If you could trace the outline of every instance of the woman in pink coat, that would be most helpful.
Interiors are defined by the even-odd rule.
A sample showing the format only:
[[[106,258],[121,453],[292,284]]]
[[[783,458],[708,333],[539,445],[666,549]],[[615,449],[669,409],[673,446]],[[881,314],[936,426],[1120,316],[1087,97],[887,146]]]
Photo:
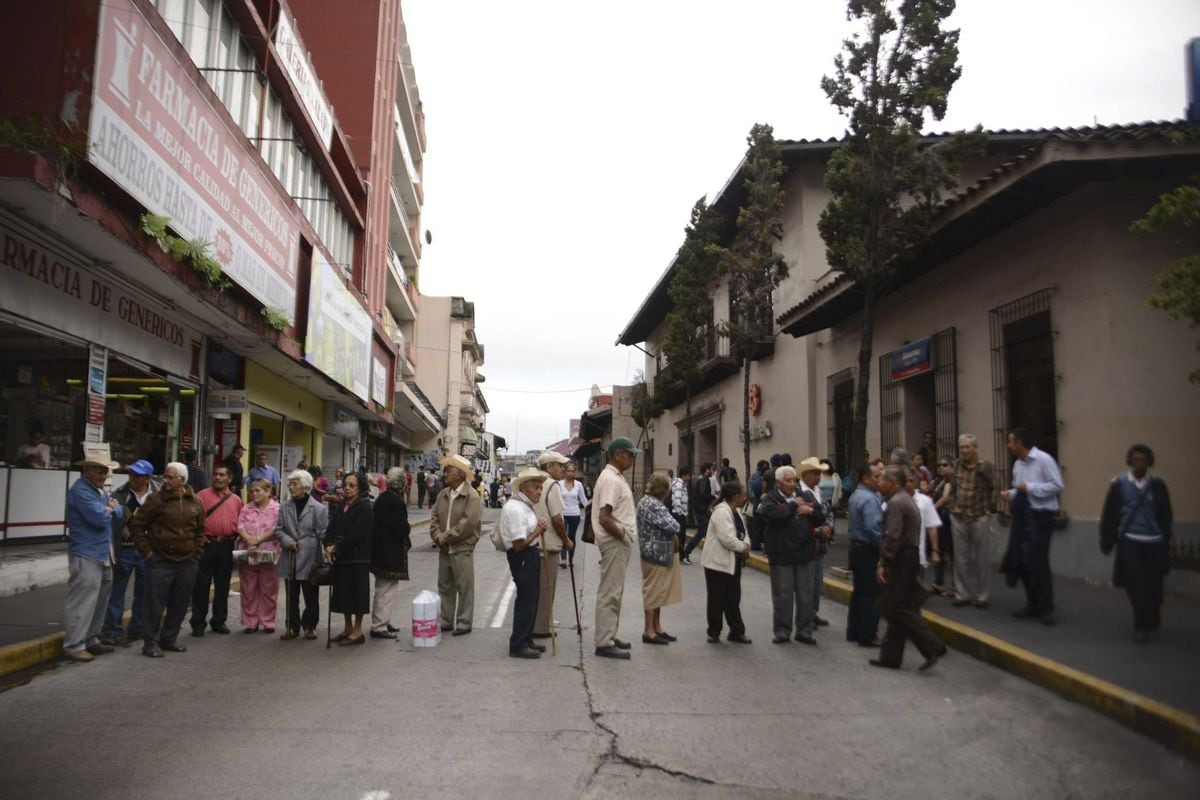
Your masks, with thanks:
[[[279,582],[276,565],[281,547],[275,533],[279,514],[279,503],[271,497],[271,486],[265,479],[252,482],[248,489],[249,502],[244,505],[239,516],[237,530],[243,549],[249,551],[245,562],[239,564],[239,570],[243,632],[249,634],[262,628],[267,634],[274,633]]]

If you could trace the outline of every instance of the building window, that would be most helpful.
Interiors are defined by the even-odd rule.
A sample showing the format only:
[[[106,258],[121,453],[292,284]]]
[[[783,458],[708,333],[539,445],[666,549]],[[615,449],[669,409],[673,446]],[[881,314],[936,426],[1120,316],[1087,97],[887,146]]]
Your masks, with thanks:
[[[1006,447],[1008,431],[1016,427],[1028,428],[1039,448],[1058,458],[1056,392],[1050,302],[1053,289],[1044,289],[990,311],[995,458],[998,485],[1007,486],[1012,462]]]
[[[884,353],[879,357],[881,433],[881,456],[887,460],[895,447],[904,447],[912,454],[923,448],[926,433],[934,433],[936,451],[926,455],[930,461],[940,457],[953,457],[957,450],[958,422],[956,350],[956,329],[951,327],[937,332],[928,337],[928,364],[911,375],[893,378],[892,361],[895,352]],[[923,339],[915,343],[905,343],[906,348],[927,341]]]
[[[944,457],[955,458],[957,453],[958,419],[956,352],[956,329],[952,327],[933,334],[932,351],[934,362],[933,380],[934,386],[934,429],[937,452],[932,454],[935,459]],[[925,464],[932,472],[936,472],[934,464]]]
[[[848,368],[827,377],[827,447],[836,471],[844,475],[859,464],[859,457],[851,454],[850,447],[853,413],[854,379],[855,373],[854,368]]]
[[[890,353],[886,353],[879,356],[880,403],[880,436],[881,448],[880,455],[887,461],[895,448],[902,446],[902,413],[900,395],[901,382],[893,380],[891,376]]]

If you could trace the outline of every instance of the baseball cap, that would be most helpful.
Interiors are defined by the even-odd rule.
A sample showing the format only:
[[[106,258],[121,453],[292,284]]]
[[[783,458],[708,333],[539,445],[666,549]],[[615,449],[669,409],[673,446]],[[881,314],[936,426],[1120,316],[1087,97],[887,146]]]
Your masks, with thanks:
[[[555,451],[549,450],[540,454],[536,460],[539,466],[551,463],[565,464],[570,462],[570,459]]]
[[[153,475],[154,471],[153,467],[147,460],[139,459],[128,466],[126,470],[130,473],[142,476],[148,476]]]
[[[641,454],[642,450],[636,447],[631,439],[627,437],[618,437],[613,439],[608,448],[609,455],[618,451],[625,451],[635,455]]]

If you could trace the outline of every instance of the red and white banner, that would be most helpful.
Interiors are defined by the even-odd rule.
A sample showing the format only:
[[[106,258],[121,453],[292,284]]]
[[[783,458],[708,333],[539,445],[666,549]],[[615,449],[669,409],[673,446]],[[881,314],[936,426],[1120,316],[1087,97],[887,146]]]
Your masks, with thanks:
[[[205,241],[229,277],[266,305],[295,314],[296,253],[298,233],[297,210],[242,131],[209,103],[202,79],[160,37],[139,10],[127,0],[107,0],[101,6],[94,87],[89,132],[88,159],[153,213],[171,217],[171,227],[184,238]]]

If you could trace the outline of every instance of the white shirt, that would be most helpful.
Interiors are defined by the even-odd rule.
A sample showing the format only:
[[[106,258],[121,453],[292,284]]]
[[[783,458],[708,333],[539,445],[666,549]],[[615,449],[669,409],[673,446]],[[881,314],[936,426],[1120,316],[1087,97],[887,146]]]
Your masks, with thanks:
[[[515,541],[526,539],[532,533],[538,522],[537,517],[532,508],[518,498],[508,502],[503,506],[498,524],[500,528],[500,534],[506,550],[511,550]]]
[[[582,511],[588,504],[585,491],[583,485],[579,480],[575,480],[572,488],[568,490],[565,479],[558,481],[561,488],[564,516],[580,516]]]
[[[626,542],[632,544],[636,539],[636,511],[631,489],[619,469],[608,463],[597,479],[593,494],[592,503],[594,507],[593,530],[597,546],[613,539],[601,523],[599,515],[604,506],[610,506],[612,517],[621,528]]]
[[[1025,459],[1015,459],[1012,468],[1012,487],[1014,494],[1021,483],[1027,484],[1027,495],[1031,509],[1039,511],[1059,511],[1059,495],[1063,490],[1064,486],[1060,470],[1053,457],[1036,447],[1031,448]]]
[[[914,501],[921,515],[923,529],[941,528],[941,519],[936,509],[932,498],[918,491],[914,496]],[[919,539],[919,546],[920,562],[923,567],[928,565],[926,536],[923,532]]]

